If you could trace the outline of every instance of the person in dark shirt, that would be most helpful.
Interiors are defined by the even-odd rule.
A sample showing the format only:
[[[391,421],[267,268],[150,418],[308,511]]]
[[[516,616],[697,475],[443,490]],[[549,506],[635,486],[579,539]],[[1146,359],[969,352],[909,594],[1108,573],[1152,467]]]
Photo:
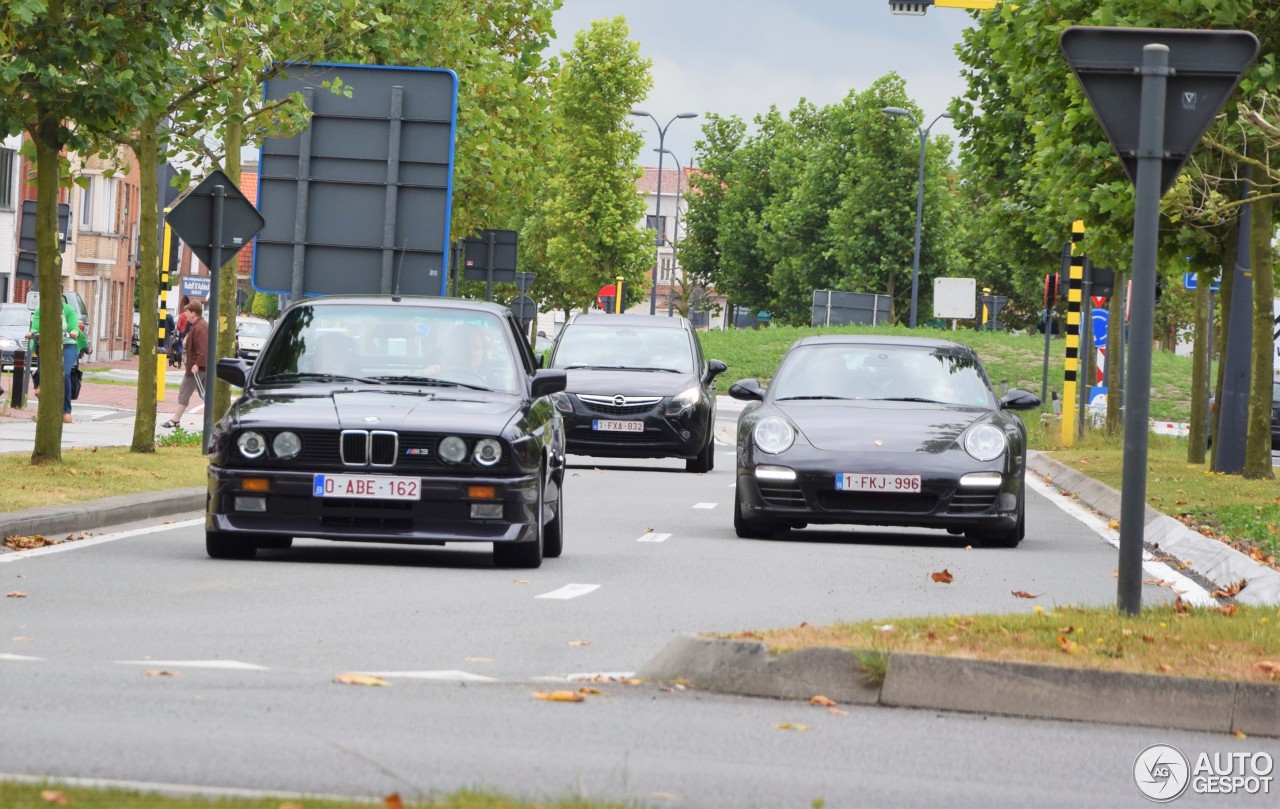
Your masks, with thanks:
[[[185,369],[178,396],[178,407],[172,416],[160,426],[169,429],[178,428],[182,416],[188,407],[192,394],[197,390],[197,376],[205,371],[207,360],[208,323],[202,317],[203,308],[200,302],[192,301],[186,305],[185,311],[187,324],[184,349]],[[201,399],[205,395],[201,389]]]

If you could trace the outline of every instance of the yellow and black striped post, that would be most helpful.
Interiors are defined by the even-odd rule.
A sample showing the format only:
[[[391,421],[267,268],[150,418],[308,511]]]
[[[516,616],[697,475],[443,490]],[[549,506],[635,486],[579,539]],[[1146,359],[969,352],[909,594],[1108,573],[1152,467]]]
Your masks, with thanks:
[[[1084,236],[1084,220],[1076,220],[1072,223],[1071,250],[1067,296],[1067,310],[1065,342],[1066,346],[1063,394],[1061,398],[1061,444],[1067,447],[1073,446],[1076,434],[1076,414],[1078,393],[1077,389],[1080,365],[1080,343],[1081,313],[1083,300],[1084,256],[1081,243]]]
[[[622,276],[617,276],[615,283],[615,313],[619,314],[623,313],[624,309],[623,299],[624,295],[624,281]]]
[[[164,401],[167,368],[168,364],[166,350],[168,336],[165,323],[165,315],[168,309],[167,298],[170,287],[171,252],[173,236],[169,225],[166,221],[163,230],[158,306],[157,380],[156,402]]]

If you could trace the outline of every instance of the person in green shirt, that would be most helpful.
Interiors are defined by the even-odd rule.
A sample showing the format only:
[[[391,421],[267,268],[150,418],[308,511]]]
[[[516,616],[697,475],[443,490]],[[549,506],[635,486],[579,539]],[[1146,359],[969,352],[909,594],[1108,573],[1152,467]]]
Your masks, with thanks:
[[[64,398],[63,407],[64,411],[63,422],[72,423],[71,390],[71,377],[82,349],[87,347],[87,339],[81,327],[76,309],[64,300],[63,305],[63,329],[62,344],[63,352]],[[40,314],[38,306],[33,315],[31,329],[26,336],[33,341],[33,359],[37,354],[40,326]],[[39,367],[33,374],[33,394],[39,396]]]

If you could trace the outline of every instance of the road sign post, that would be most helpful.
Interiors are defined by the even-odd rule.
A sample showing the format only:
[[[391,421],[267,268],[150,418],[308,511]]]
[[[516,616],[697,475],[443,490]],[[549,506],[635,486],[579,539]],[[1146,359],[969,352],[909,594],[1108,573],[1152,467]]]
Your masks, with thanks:
[[[1160,196],[1167,191],[1258,52],[1258,40],[1249,32],[1072,27],[1063,32],[1059,44],[1135,188],[1130,333],[1132,341],[1125,387],[1130,392],[1125,408],[1117,603],[1129,615],[1140,613],[1145,519],[1151,348],[1153,335]]]

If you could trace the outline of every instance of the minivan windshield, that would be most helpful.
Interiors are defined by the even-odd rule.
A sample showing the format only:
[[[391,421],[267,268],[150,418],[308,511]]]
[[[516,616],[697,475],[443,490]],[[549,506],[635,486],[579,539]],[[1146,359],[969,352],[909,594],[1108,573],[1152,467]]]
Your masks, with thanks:
[[[29,325],[31,318],[31,314],[24,305],[18,304],[8,305],[0,306],[0,327],[21,327],[25,330]]]
[[[694,372],[694,355],[687,331],[677,328],[652,328],[574,323],[564,329],[555,352],[551,367],[563,369],[583,368],[606,369],[639,369],[685,373]]]

